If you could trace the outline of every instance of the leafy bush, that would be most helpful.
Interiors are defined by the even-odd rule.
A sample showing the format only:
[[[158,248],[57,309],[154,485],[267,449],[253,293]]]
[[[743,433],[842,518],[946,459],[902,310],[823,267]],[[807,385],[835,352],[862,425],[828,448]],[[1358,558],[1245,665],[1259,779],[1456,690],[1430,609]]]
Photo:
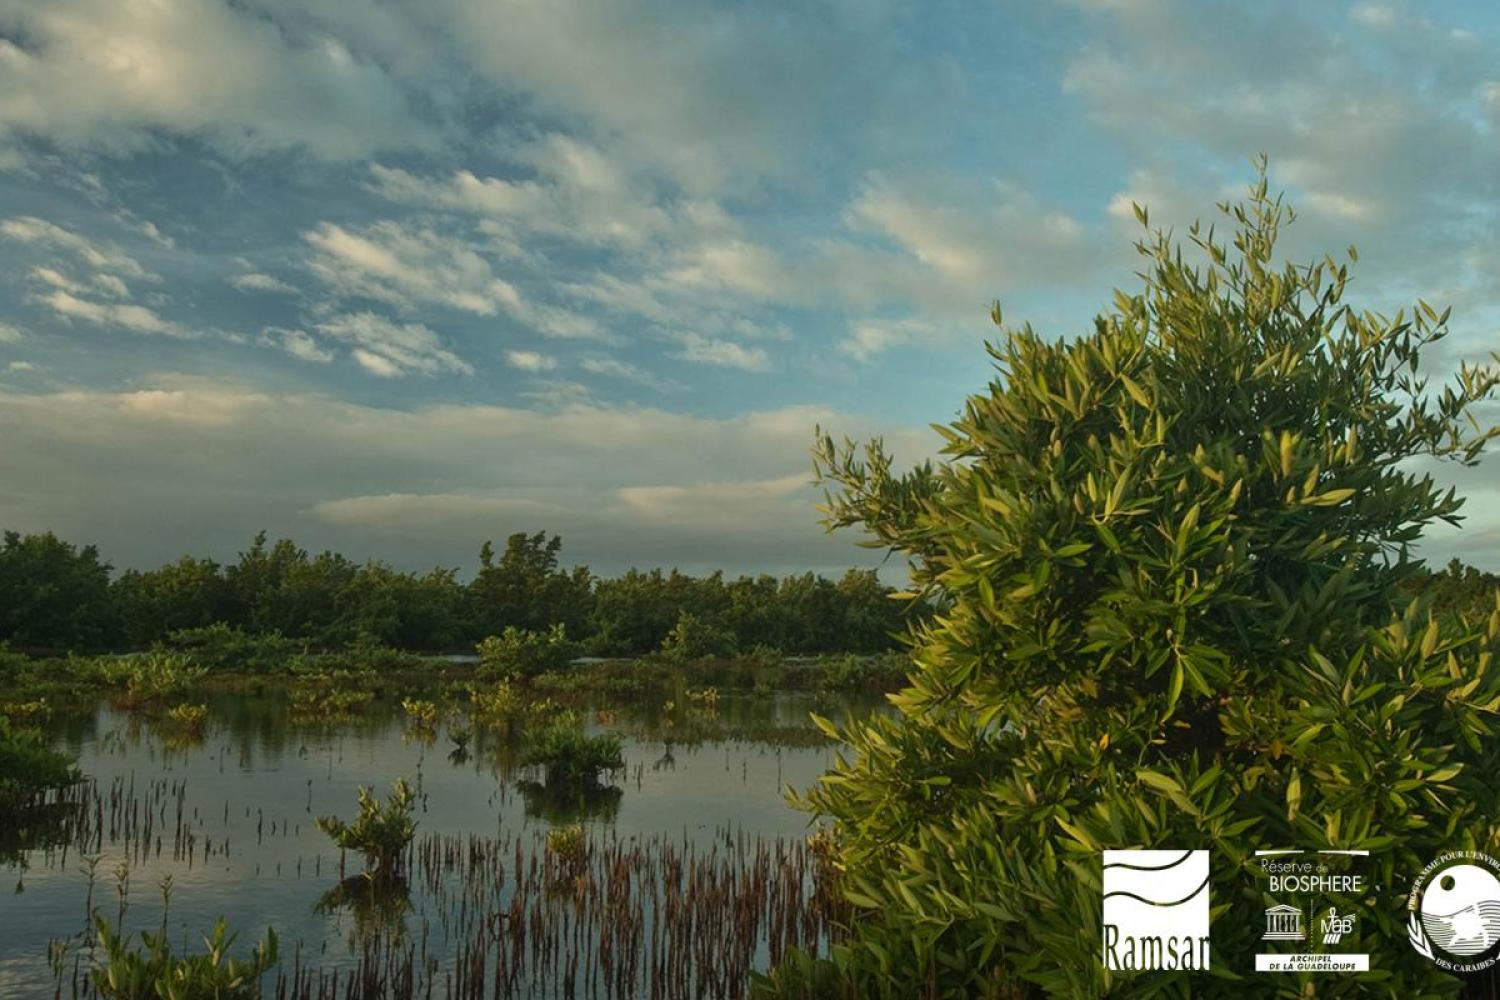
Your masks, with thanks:
[[[399,876],[404,872],[406,850],[415,835],[416,824],[413,818],[414,791],[402,778],[393,783],[391,794],[383,804],[374,797],[370,788],[361,786],[358,793],[359,814],[351,824],[332,816],[316,818],[317,828],[327,834],[341,849],[359,851],[365,856],[367,875],[372,878],[383,879]]]
[[[817,687],[825,692],[846,691],[890,691],[903,686],[911,666],[909,659],[900,652],[868,655],[847,654],[840,656],[820,656],[817,662]]]
[[[51,748],[39,730],[15,726],[6,716],[0,715],[0,815],[28,808],[48,792],[60,790],[81,780],[82,776],[75,767],[72,758]]]
[[[1274,263],[1275,238],[1290,214],[1260,178],[1246,205],[1222,206],[1238,227],[1229,245],[1195,225],[1189,254],[1161,232],[1142,242],[1146,284],[1075,342],[1046,343],[1027,327],[991,349],[1000,375],[944,432],[946,461],[895,475],[883,447],[819,440],[816,463],[839,490],[828,506],[831,526],[858,525],[911,560],[913,589],[943,610],[912,632],[912,685],[893,698],[900,714],[850,723],[840,734],[851,747],[802,803],[837,824],[839,866],[858,911],[847,946],[834,953],[841,990],[877,997],[1031,994],[1244,996],[1243,978],[1162,971],[1137,978],[1102,968],[1100,919],[1102,848],[1211,849],[1214,950],[1233,957],[1254,954],[1265,901],[1250,872],[1255,848],[1368,849],[1370,880],[1392,899],[1441,851],[1500,849],[1500,673],[1489,668],[1500,643],[1500,609],[1481,630],[1433,618],[1399,589],[1420,568],[1407,549],[1434,520],[1457,524],[1462,501],[1411,465],[1417,455],[1474,463],[1497,427],[1466,432],[1463,418],[1500,383],[1500,367],[1468,369],[1435,400],[1416,374],[1420,350],[1444,337],[1446,316],[1422,303],[1389,319],[1343,305],[1348,268],[1329,259],[1308,267]],[[1381,955],[1378,971],[1319,980],[1319,996],[1451,994],[1456,982],[1405,944],[1404,911],[1363,907],[1358,930]],[[821,983],[829,968],[802,966]]]
[[[480,661],[478,673],[481,678],[506,680],[534,676],[566,666],[577,654],[577,646],[568,640],[565,627],[559,623],[544,632],[520,629],[509,625],[500,636],[489,636],[476,646]]]
[[[356,672],[342,669],[327,671],[307,668],[300,664],[296,668],[298,672],[289,692],[293,712],[304,717],[328,719],[344,716],[369,704],[376,697],[372,686],[378,682],[377,676],[371,671]]]
[[[570,714],[550,725],[534,737],[524,750],[521,759],[522,766],[538,766],[543,768],[549,786],[588,786],[598,784],[600,772],[621,770],[624,766],[621,743],[618,736],[612,733],[593,735],[585,733],[578,719]]]
[[[420,699],[403,699],[401,703],[403,710],[411,724],[416,728],[430,731],[435,728],[439,715],[439,708],[433,701]]]
[[[577,823],[551,828],[546,835],[546,858],[547,880],[549,886],[555,889],[571,886],[582,886],[586,879],[588,852],[588,843],[583,827]]]
[[[204,627],[180,629],[167,634],[164,644],[167,649],[179,651],[208,668],[265,673],[286,671],[292,658],[302,651],[303,644],[274,631],[252,634],[222,622]]]
[[[736,641],[733,632],[684,609],[680,614],[676,624],[662,644],[662,654],[671,661],[682,662],[712,657],[722,657],[734,655],[736,648]]]
[[[178,956],[172,953],[165,933],[142,933],[143,951],[130,948],[129,937],[115,934],[106,918],[98,917],[96,926],[99,943],[104,953],[104,963],[92,971],[94,985],[103,1000],[254,1000],[261,996],[260,976],[277,963],[278,944],[274,929],[268,928],[266,938],[257,946],[250,961],[238,961],[226,955],[235,941],[222,917],[216,922],[212,934],[204,939],[206,953]]]
[[[195,663],[185,655],[160,651],[153,651],[143,655],[119,660],[103,668],[107,677],[120,687],[118,698],[121,703],[131,708],[159,706],[188,692],[207,675],[207,670]]]
[[[548,698],[534,698],[518,683],[502,681],[487,687],[474,686],[470,688],[471,709],[476,724],[513,734],[527,727],[545,724],[556,718],[562,708]]]

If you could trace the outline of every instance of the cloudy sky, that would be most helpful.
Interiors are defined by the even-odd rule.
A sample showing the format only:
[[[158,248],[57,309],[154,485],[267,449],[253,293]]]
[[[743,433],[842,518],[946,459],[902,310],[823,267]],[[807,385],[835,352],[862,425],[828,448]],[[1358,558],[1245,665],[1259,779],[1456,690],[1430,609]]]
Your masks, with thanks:
[[[807,454],[814,425],[887,438],[902,459],[924,458],[965,395],[986,383],[987,302],[1053,336],[1080,332],[1116,286],[1134,285],[1132,199],[1179,226],[1245,186],[1259,151],[1302,215],[1289,238],[1293,253],[1361,247],[1354,299],[1384,309],[1420,296],[1456,307],[1446,365],[1500,346],[1500,17],[1495,4],[1122,1],[944,3],[826,0],[750,4],[625,0],[0,0],[0,525],[96,541],[117,566],[153,564],[187,550],[231,558],[256,529],[405,566],[472,565],[479,541],[524,529],[562,532],[566,557],[611,573],[631,564],[778,572],[872,561],[847,535],[822,536]],[[1427,553],[1500,569],[1500,459],[1457,480],[1471,496],[1469,529],[1435,538]]]

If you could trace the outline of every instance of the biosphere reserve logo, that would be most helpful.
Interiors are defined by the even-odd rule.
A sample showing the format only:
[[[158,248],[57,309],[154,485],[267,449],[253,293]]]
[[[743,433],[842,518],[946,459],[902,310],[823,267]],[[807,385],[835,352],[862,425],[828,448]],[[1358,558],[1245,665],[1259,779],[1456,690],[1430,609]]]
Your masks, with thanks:
[[[1208,969],[1210,960],[1209,914],[1209,866],[1207,850],[1107,850],[1103,852],[1103,962],[1109,970],[1184,969]]]
[[[1447,971],[1461,973],[1481,971],[1497,963],[1500,940],[1500,865],[1495,859],[1476,851],[1456,851],[1443,854],[1424,868],[1416,880],[1408,899],[1408,932],[1411,944],[1420,953]]]

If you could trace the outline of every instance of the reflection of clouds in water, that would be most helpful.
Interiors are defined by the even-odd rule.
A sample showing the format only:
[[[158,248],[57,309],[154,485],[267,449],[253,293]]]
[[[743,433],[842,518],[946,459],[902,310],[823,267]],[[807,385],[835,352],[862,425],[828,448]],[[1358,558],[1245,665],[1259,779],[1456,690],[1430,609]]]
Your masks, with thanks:
[[[467,762],[449,762],[447,745],[431,748],[403,741],[404,717],[399,705],[375,701],[359,717],[333,725],[300,725],[289,719],[284,698],[236,694],[211,697],[208,742],[168,753],[146,726],[132,732],[126,716],[105,705],[88,717],[54,719],[60,743],[79,755],[81,768],[107,790],[117,778],[140,797],[152,781],[183,786],[183,821],[198,843],[192,863],[171,857],[175,802],[166,802],[163,849],[132,859],[127,931],[154,930],[163,922],[157,882],[173,876],[168,932],[193,941],[222,914],[247,943],[274,924],[288,954],[297,943],[327,968],[352,968],[359,958],[347,939],[352,907],[320,914],[313,909],[339,877],[339,852],[313,825],[314,816],[351,811],[360,784],[386,788],[399,776],[421,785],[417,834],[466,838],[471,834],[529,839],[555,824],[581,821],[608,824],[612,838],[664,835],[706,846],[727,829],[755,836],[803,839],[807,817],[789,808],[783,796],[788,785],[806,789],[833,762],[831,747],[776,740],[781,728],[804,724],[813,698],[793,692],[758,698],[725,691],[718,712],[733,740],[670,748],[675,767],[652,769],[668,748],[647,736],[642,721],[653,706],[611,705],[629,767],[626,787],[609,786],[582,801],[519,788],[501,775],[511,746],[476,729]],[[76,853],[32,854],[24,892],[0,909],[0,996],[50,994],[52,982],[46,964],[48,940],[83,924],[88,886]],[[114,904],[111,871],[126,855],[106,840],[93,902]],[[433,917],[436,904],[425,885],[410,887],[412,914]],[[864,710],[857,698],[847,708]]]

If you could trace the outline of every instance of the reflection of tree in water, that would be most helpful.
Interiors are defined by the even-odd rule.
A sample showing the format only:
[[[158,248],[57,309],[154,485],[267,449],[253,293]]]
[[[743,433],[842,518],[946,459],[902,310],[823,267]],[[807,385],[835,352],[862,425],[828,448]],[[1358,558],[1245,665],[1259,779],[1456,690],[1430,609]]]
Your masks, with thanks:
[[[379,879],[358,875],[346,879],[322,895],[314,906],[314,912],[323,915],[332,915],[347,910],[352,920],[349,937],[351,944],[359,944],[376,938],[389,942],[401,941],[406,935],[406,917],[412,908],[409,885],[403,877],[391,877]]]
[[[77,835],[77,828],[84,816],[80,790],[76,787],[64,793],[61,802],[44,802],[15,810],[0,811],[0,868],[17,868],[16,892],[24,892],[27,866],[26,855],[34,850],[47,850],[69,846]]]
[[[616,819],[624,793],[622,789],[614,785],[594,786],[550,786],[543,782],[521,780],[516,786],[523,796],[525,816],[555,824],[564,824],[587,820],[611,823]]]

